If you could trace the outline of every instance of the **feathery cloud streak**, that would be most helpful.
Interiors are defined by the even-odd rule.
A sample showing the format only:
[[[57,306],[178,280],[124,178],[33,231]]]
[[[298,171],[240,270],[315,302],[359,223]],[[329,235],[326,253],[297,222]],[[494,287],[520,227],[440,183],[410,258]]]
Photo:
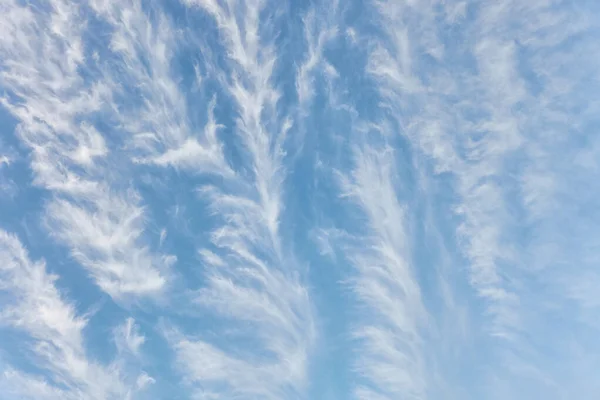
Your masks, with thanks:
[[[569,318],[568,300],[558,281],[566,277],[544,253],[550,250],[579,265],[571,274],[588,276],[587,268],[571,250],[559,244],[567,239],[551,221],[559,218],[556,200],[552,193],[556,187],[569,187],[570,174],[593,173],[580,167],[557,176],[549,162],[560,158],[562,153],[555,143],[561,143],[570,155],[584,151],[577,139],[567,138],[573,128],[565,124],[580,99],[572,91],[587,79],[568,67],[555,68],[541,60],[548,58],[565,67],[576,58],[582,60],[585,71],[594,64],[579,50],[590,45],[590,22],[582,11],[562,2],[535,1],[527,3],[505,1],[487,5],[474,2],[447,2],[440,9],[434,2],[414,3],[375,2],[385,23],[381,27],[385,36],[371,54],[368,71],[378,83],[384,104],[402,127],[401,132],[421,154],[428,158],[437,174],[451,174],[457,199],[453,208],[461,222],[457,225],[458,243],[469,265],[469,280],[478,297],[485,302],[485,325],[474,327],[497,339],[492,346],[482,379],[494,392],[482,391],[485,396],[500,398],[534,395],[565,396],[569,393],[581,393],[577,387],[566,384],[560,363],[569,358],[572,369],[579,369],[578,362],[569,355],[564,340],[574,334],[577,328],[565,329],[556,335],[546,335],[558,318]],[[578,137],[585,137],[590,133],[575,127]],[[537,248],[541,234],[546,248]],[[562,361],[555,364],[552,359],[559,354]],[[518,394],[513,382],[521,382]],[[569,83],[561,87],[558,82]]]
[[[310,399],[463,399],[596,398],[600,390],[595,374],[600,364],[597,336],[598,192],[592,182],[598,181],[597,86],[598,5],[584,1],[367,0],[350,2],[247,0],[84,0],[6,0],[0,4],[0,309],[0,388],[8,398],[77,399]]]
[[[139,194],[120,179],[109,166],[114,159],[105,134],[95,126],[99,118],[109,118],[113,93],[110,84],[100,78],[94,79],[85,77],[82,70],[92,74],[96,68],[93,57],[89,58],[88,49],[84,49],[82,7],[70,2],[54,1],[45,4],[44,10],[10,1],[2,3],[3,33],[0,43],[3,55],[1,77],[5,92],[1,103],[19,120],[18,131],[19,138],[30,150],[31,168],[34,174],[34,184],[48,191],[51,197],[46,206],[46,221],[51,234],[70,249],[72,256],[89,272],[100,288],[116,299],[125,300],[159,292],[166,283],[165,264],[161,256],[152,252],[143,242],[144,210]]]
[[[266,2],[256,1],[239,2],[187,1],[192,13],[202,12],[212,17],[218,31],[219,40],[227,55],[226,70],[216,72],[216,78],[225,88],[236,114],[233,131],[243,155],[234,175],[229,176],[225,167],[221,167],[225,181],[223,186],[205,185],[199,188],[198,193],[218,222],[211,234],[212,248],[199,249],[206,278],[205,286],[195,294],[195,302],[213,313],[224,325],[233,328],[229,341],[209,340],[207,333],[201,334],[202,339],[190,339],[178,332],[167,334],[176,352],[177,361],[201,399],[222,396],[274,399],[302,397],[306,389],[308,359],[316,334],[308,292],[301,279],[300,265],[282,242],[279,231],[285,180],[284,146],[291,122],[287,117],[281,116],[277,108],[280,92],[273,80],[277,59],[273,42],[261,38],[269,29],[268,20],[259,18],[264,13],[278,13],[268,10]],[[252,351],[239,341],[251,344],[257,350]]]
[[[71,399],[95,399],[118,398],[129,399],[140,387],[136,387],[136,380],[126,383],[124,367],[117,362],[104,366],[89,359],[86,355],[83,333],[87,323],[86,318],[77,315],[74,306],[61,295],[55,284],[57,276],[48,273],[44,261],[35,262],[29,259],[27,252],[17,237],[0,230],[1,292],[3,297],[8,296],[11,300],[4,304],[0,319],[3,327],[9,327],[25,334],[31,345],[30,351],[33,361],[38,368],[48,371],[50,381],[26,374],[9,367],[3,368],[0,386],[3,390],[3,395],[9,398],[46,399],[58,398]]]

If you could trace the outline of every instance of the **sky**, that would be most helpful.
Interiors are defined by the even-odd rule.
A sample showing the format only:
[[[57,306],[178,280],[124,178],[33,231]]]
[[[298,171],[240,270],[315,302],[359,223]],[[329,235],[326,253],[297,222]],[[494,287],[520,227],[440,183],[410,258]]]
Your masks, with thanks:
[[[0,397],[4,400],[461,400],[598,399],[600,395],[600,74],[600,2],[585,0],[0,0]]]

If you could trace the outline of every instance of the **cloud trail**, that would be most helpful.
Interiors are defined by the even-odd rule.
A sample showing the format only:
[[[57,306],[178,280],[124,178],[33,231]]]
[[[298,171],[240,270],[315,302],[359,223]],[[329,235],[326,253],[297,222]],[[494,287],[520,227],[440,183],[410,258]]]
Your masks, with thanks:
[[[125,400],[162,399],[360,399],[364,400],[511,399],[596,399],[600,392],[598,331],[600,238],[598,114],[600,6],[593,1],[547,0],[365,0],[348,2],[255,0],[4,0],[0,2],[0,395],[9,399]]]
[[[1,7],[3,15],[3,32],[0,47],[3,54],[1,80],[5,92],[1,102],[19,121],[18,136],[30,151],[31,168],[34,174],[34,184],[48,191],[51,196],[45,209],[49,233],[70,249],[72,256],[87,270],[100,288],[117,300],[129,300],[158,293],[165,287],[168,266],[160,255],[154,253],[144,244],[143,231],[145,223],[144,208],[139,194],[120,179],[118,171],[111,170],[109,166],[118,157],[109,146],[105,132],[99,131],[94,122],[99,116],[109,116],[113,93],[109,84],[101,79],[87,79],[83,72],[95,71],[93,58],[89,59],[83,40],[82,7],[70,2],[56,0],[45,4],[47,13],[41,13],[42,9],[12,1],[4,2]]]
[[[576,388],[564,384],[558,364],[550,363],[549,353],[540,351],[540,346],[552,346],[562,355],[560,336],[536,339],[554,324],[553,307],[562,308],[567,300],[556,285],[549,291],[540,288],[565,277],[544,254],[548,249],[575,262],[579,258],[566,248],[532,249],[531,234],[545,236],[549,242],[566,240],[551,222],[559,215],[550,211],[557,201],[551,193],[569,180],[570,173],[561,176],[554,174],[548,162],[561,156],[552,143],[562,142],[569,152],[580,153],[576,141],[566,139],[569,127],[558,123],[569,119],[572,108],[561,98],[585,79],[564,68],[555,68],[541,60],[550,57],[559,65],[570,64],[575,57],[584,60],[584,70],[595,64],[577,52],[579,47],[586,48],[591,37],[581,33],[590,27],[584,14],[562,2],[535,1],[527,3],[505,1],[488,5],[475,2],[447,2],[439,9],[434,2],[414,3],[375,2],[384,21],[385,39],[379,41],[371,55],[368,71],[378,84],[384,105],[398,121],[400,134],[410,140],[412,147],[429,159],[437,174],[450,174],[457,198],[453,210],[461,221],[456,227],[459,245],[469,265],[469,280],[474,291],[485,305],[485,325],[471,328],[471,336],[477,337],[476,328],[491,337],[491,355],[483,379],[495,393],[483,391],[492,398],[517,397],[533,393],[555,396],[557,388],[562,387],[560,397]],[[459,26],[453,37],[441,39],[440,32]],[[527,382],[520,395],[511,386],[514,381]],[[565,52],[568,40],[579,41],[570,54]],[[584,267],[573,272],[573,276],[586,273]],[[558,89],[557,82],[570,82]],[[467,9],[473,17],[467,21]],[[562,335],[570,336],[572,332],[563,331]]]
[[[258,397],[267,399],[303,398],[307,385],[308,361],[316,333],[312,307],[307,289],[303,282],[300,265],[283,244],[279,229],[283,211],[282,199],[286,175],[284,164],[286,135],[291,127],[291,121],[279,113],[277,106],[281,94],[272,80],[277,61],[274,44],[268,39],[262,39],[262,32],[270,29],[266,18],[261,18],[262,14],[269,13],[266,2],[258,1],[235,2],[187,1],[190,11],[207,13],[215,22],[220,40],[228,56],[227,69],[218,72],[215,78],[224,88],[227,101],[231,101],[236,115],[233,131],[242,155],[233,175],[222,174],[226,177],[223,185],[202,185],[198,191],[201,200],[206,203],[217,224],[211,234],[211,246],[200,250],[206,284],[194,295],[196,304],[215,316],[224,330],[205,331],[191,338],[179,330],[172,330],[166,333],[176,354],[177,362],[199,398],[232,397]],[[210,337],[221,331],[220,339]]]
[[[355,398],[362,399],[423,398],[426,392],[424,360],[421,348],[423,344],[420,331],[427,316],[421,297],[421,290],[413,269],[410,245],[406,230],[405,208],[399,200],[397,167],[393,149],[387,144],[379,146],[357,139],[361,144],[354,148],[354,166],[350,175],[341,177],[341,194],[356,203],[365,217],[361,225],[364,235],[357,235],[353,245],[347,248],[347,256],[357,270],[357,274],[351,285],[361,308],[365,308],[366,315],[354,329],[354,335],[359,342],[357,371],[364,380],[355,388]]]
[[[86,354],[83,332],[87,323],[87,319],[78,315],[73,304],[62,296],[55,284],[57,276],[47,272],[45,262],[39,261],[35,262],[29,259],[27,252],[17,237],[4,231],[0,231],[0,275],[1,279],[0,292],[3,296],[9,295],[12,300],[5,304],[0,315],[2,326],[21,332],[31,341],[30,351],[33,361],[37,367],[48,372],[49,380],[24,373],[9,367],[3,368],[0,385],[3,390],[3,395],[9,398],[52,399],[56,398],[75,399],[97,399],[118,398],[129,399],[137,389],[135,383],[124,381],[124,368],[116,363],[105,366],[91,360]]]

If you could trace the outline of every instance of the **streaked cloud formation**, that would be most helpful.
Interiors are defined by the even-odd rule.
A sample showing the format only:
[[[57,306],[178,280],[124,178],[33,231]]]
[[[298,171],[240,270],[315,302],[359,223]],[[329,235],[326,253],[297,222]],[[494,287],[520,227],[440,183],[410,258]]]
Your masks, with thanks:
[[[600,142],[595,133],[600,6],[588,1],[373,0],[346,2],[247,0],[116,1],[6,0],[0,3],[0,390],[6,399],[482,399],[596,399],[600,393],[598,332],[599,234],[598,190]]]

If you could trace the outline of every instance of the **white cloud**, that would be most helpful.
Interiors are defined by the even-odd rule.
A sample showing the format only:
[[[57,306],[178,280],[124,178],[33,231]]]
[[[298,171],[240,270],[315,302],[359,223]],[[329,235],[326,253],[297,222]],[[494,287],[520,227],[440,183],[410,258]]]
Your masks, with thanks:
[[[360,144],[354,148],[354,166],[351,173],[340,177],[342,194],[359,207],[364,216],[360,231],[347,233],[356,236],[353,245],[345,247],[346,255],[357,271],[352,286],[361,310],[364,306],[365,313],[354,329],[354,335],[359,342],[355,351],[357,359],[356,369],[362,378],[355,389],[355,398],[366,399],[424,398],[426,394],[425,366],[421,348],[422,344],[421,331],[423,322],[428,318],[422,302],[419,284],[415,278],[410,251],[410,244],[407,238],[405,211],[398,198],[395,156],[393,150],[385,144],[383,148],[378,148],[362,139],[357,139]]]
[[[117,327],[114,332],[115,340],[119,352],[128,352],[135,356],[140,355],[140,347],[145,343],[145,337],[138,332],[139,328],[135,323],[134,319],[130,317],[126,319],[125,323]]]
[[[336,244],[338,241],[351,240],[347,232],[343,230],[335,228],[320,228],[312,231],[311,236],[312,239],[318,247],[320,255],[335,260],[337,251]]]
[[[3,168],[4,166],[8,166],[10,165],[12,160],[7,156],[6,155],[2,155],[1,157],[0,155],[0,168]]]
[[[14,198],[18,191],[18,187],[14,180],[10,178],[7,172],[13,163],[14,161],[12,157],[7,155],[0,155],[0,191],[2,194],[1,198]],[[2,148],[2,143],[0,140],[0,151]]]
[[[597,344],[600,276],[598,190],[600,141],[595,133],[598,110],[597,8],[589,2],[549,1],[382,0],[284,5],[275,0],[182,0],[183,5],[141,0],[38,1],[0,0],[0,104],[18,124],[15,132],[0,132],[27,154],[32,183],[21,169],[21,154],[0,148],[0,192],[34,195],[22,204],[41,204],[44,228],[53,242],[40,244],[38,251],[59,243],[102,291],[117,301],[117,310],[146,298],[154,300],[153,306],[100,328],[113,336],[88,345],[91,315],[82,315],[58,288],[78,283],[77,276],[59,282],[42,261],[32,261],[17,237],[0,230],[0,326],[26,355],[4,346],[10,362],[0,358],[0,394],[8,399],[130,399],[156,384],[147,397],[162,395],[175,368],[183,382],[182,396],[203,399],[296,399],[309,397],[324,386],[325,397],[340,397],[333,387],[362,400],[449,398],[591,398],[600,392],[597,376],[600,348]],[[316,275],[315,287],[324,288],[333,275],[352,293],[337,300],[353,302],[320,331],[308,281]],[[298,234],[322,199],[326,206],[326,229],[312,228],[309,233],[320,255],[339,268],[310,275],[294,253],[307,245]],[[340,337],[350,330],[353,341],[341,340],[336,350],[354,360],[345,370],[314,377],[329,365],[313,367],[315,344],[330,328]],[[158,359],[148,324],[159,313],[172,320],[161,328],[174,357]],[[332,190],[308,181],[330,165],[335,165],[339,185]],[[23,226],[32,241],[44,240],[30,223],[40,210],[27,208]],[[92,354],[116,347],[114,360],[99,362]],[[48,265],[62,267],[61,250],[50,249]],[[345,61],[367,53],[366,72]],[[171,271],[177,257],[163,253],[168,247],[180,253],[182,269]],[[299,165],[312,157],[318,151],[317,166]],[[336,298],[337,289],[314,298]],[[324,108],[311,114],[315,97]],[[303,18],[285,12],[307,9]],[[152,361],[153,378],[142,370]],[[299,201],[287,199],[308,188]],[[191,184],[197,197],[185,197]],[[324,197],[341,188],[339,198]]]
[[[160,292],[167,281],[159,269],[170,265],[162,259],[158,259],[147,247],[136,244],[143,232],[144,226],[144,208],[133,205],[139,202],[137,193],[131,192],[129,198],[112,195],[109,188],[100,186],[102,197],[96,198],[92,207],[58,199],[51,203],[47,209],[50,229],[53,235],[70,244],[73,248],[72,256],[89,270],[99,287],[116,299],[120,299],[128,295],[144,295]]]
[[[457,242],[468,263],[471,286],[485,307],[483,327],[469,326],[472,332],[482,331],[493,338],[488,349],[494,356],[492,364],[484,373],[486,382],[493,382],[490,396],[519,398],[531,388],[537,389],[537,393],[555,393],[559,382],[573,389],[559,372],[561,362],[571,362],[571,370],[580,370],[578,362],[563,354],[565,343],[558,337],[543,337],[553,325],[557,310],[564,312],[570,301],[558,287],[574,280],[585,268],[566,243],[572,243],[561,232],[566,226],[560,210],[579,200],[561,198],[562,187],[571,187],[572,177],[585,175],[582,169],[568,172],[559,167],[564,156],[579,147],[571,132],[575,129],[582,138],[587,135],[581,128],[573,128],[573,121],[587,118],[572,115],[574,104],[589,104],[578,85],[588,81],[580,71],[591,71],[598,63],[584,56],[590,36],[581,34],[590,23],[584,14],[560,2],[533,1],[521,2],[507,0],[490,4],[444,2],[448,23],[453,24],[456,37],[441,44],[441,29],[435,21],[436,10],[434,2],[408,3],[378,2],[385,36],[370,58],[369,71],[378,85],[389,115],[399,128],[399,133],[428,160],[440,177],[450,177],[456,197],[455,213],[460,217]],[[568,337],[574,333],[577,322],[564,313],[572,325],[560,332]],[[574,232],[581,232],[582,220],[570,218]],[[432,54],[440,63],[426,59],[423,54]],[[531,337],[542,338],[536,345],[531,345]],[[515,389],[516,380],[528,383]],[[540,345],[554,350],[540,352]],[[552,222],[560,220],[562,228]]]
[[[2,25],[4,33],[0,39],[0,51],[2,55],[0,79],[6,93],[1,102],[19,121],[17,132],[22,142],[30,149],[34,183],[50,192],[52,196],[47,205],[47,219],[52,231],[96,280],[100,287],[116,299],[124,300],[131,296],[135,297],[159,293],[166,283],[167,272],[159,257],[153,254],[143,244],[144,209],[139,196],[120,179],[120,171],[113,166],[115,160],[103,134],[97,130],[91,121],[94,113],[109,112],[113,94],[109,82],[83,77],[82,71],[87,70],[93,77],[95,69],[90,60],[86,60],[82,39],[84,23],[79,6],[71,2],[56,0],[49,3],[45,14],[38,8],[12,1],[4,2],[0,7],[5,18]]]
[[[62,296],[55,285],[57,276],[47,272],[44,261],[35,262],[29,259],[27,252],[17,237],[0,230],[0,292],[10,295],[9,302],[4,304],[0,316],[1,325],[21,331],[32,344],[30,350],[37,366],[45,371],[51,383],[41,378],[33,377],[10,368],[4,370],[0,385],[16,398],[48,399],[61,398],[73,399],[88,398],[98,399],[113,398],[128,398],[132,392],[122,377],[122,372],[116,364],[102,366],[87,357],[83,332],[87,324],[87,320],[78,315],[73,305]]]
[[[205,173],[210,172],[226,176],[229,176],[232,172],[225,162],[222,152],[222,147],[219,142],[216,134],[220,126],[215,123],[214,118],[214,109],[216,102],[216,97],[209,104],[208,117],[209,119],[204,130],[205,145],[201,145],[196,138],[187,138],[179,147],[167,150],[162,154],[151,159],[151,162],[161,166],[172,166],[176,168],[183,168],[190,171],[201,171]]]
[[[131,138],[130,145],[139,153],[134,157],[137,162],[171,166],[188,170],[224,174],[231,173],[223,156],[220,143],[217,138],[217,133],[220,127],[214,120],[215,97],[206,105],[207,119],[203,132],[196,132],[189,115],[185,95],[171,70],[178,44],[182,39],[182,34],[174,29],[167,17],[159,10],[155,10],[154,17],[149,16],[139,0],[129,0],[118,4],[104,1],[91,1],[92,6],[100,18],[109,23],[112,29],[110,47],[122,68],[116,73],[109,64],[103,67],[103,73],[113,82],[116,97],[125,96],[131,91],[139,92],[141,98],[134,107],[126,105],[132,100],[127,96],[117,116]],[[192,110],[195,114],[199,110]],[[196,72],[198,67],[195,63]]]
[[[48,384],[45,380],[30,376],[13,369],[4,369],[0,375],[0,389],[7,400],[17,399],[22,400],[48,400],[77,399],[77,394],[65,391]]]
[[[174,331],[167,335],[176,355],[178,365],[198,398],[231,397],[256,397],[274,399],[302,396],[306,388],[308,360],[316,334],[309,295],[300,277],[300,266],[287,251],[279,234],[285,173],[283,146],[291,124],[288,118],[278,116],[277,104],[281,93],[272,83],[272,74],[277,61],[272,42],[263,40],[261,31],[270,29],[259,16],[266,11],[264,2],[256,1],[240,2],[188,1],[187,5],[198,7],[214,18],[229,61],[226,68],[216,80],[225,87],[238,115],[234,132],[243,154],[243,169],[228,178],[223,187],[206,185],[197,192],[206,200],[219,225],[212,231],[211,240],[215,251],[206,249],[199,250],[205,269],[205,286],[196,293],[196,303],[221,320],[220,340],[211,338],[210,331],[193,337]]]
[[[297,69],[296,88],[299,103],[302,109],[306,108],[308,104],[312,99],[314,95],[315,73],[321,68],[325,69],[328,68],[334,71],[332,66],[327,63],[323,55],[326,45],[338,35],[338,29],[336,22],[339,5],[339,1],[335,1],[327,5],[326,10],[318,10],[314,7],[309,9],[308,13],[303,17],[304,33],[304,38],[307,45],[307,54],[304,61]]]
[[[438,172],[453,172],[457,178],[457,191],[461,199],[455,210],[464,219],[457,231],[463,239],[463,248],[467,257],[471,262],[471,281],[478,294],[490,300],[494,334],[505,334],[503,323],[513,311],[513,295],[504,285],[504,280],[497,270],[499,261],[510,255],[502,243],[502,230],[510,218],[506,213],[502,189],[494,179],[502,165],[501,157],[519,145],[519,136],[514,119],[502,111],[518,102],[523,92],[515,73],[511,47],[491,40],[481,39],[474,50],[481,74],[462,86],[463,91],[454,95],[478,96],[480,104],[493,114],[491,119],[483,122],[459,120],[463,125],[457,125],[456,120],[464,117],[453,118],[440,100],[443,92],[458,90],[465,81],[462,75],[445,75],[442,67],[419,70],[418,64],[424,52],[442,55],[433,23],[433,9],[430,3],[402,6],[383,1],[378,3],[384,22],[382,27],[386,34],[385,47],[376,49],[369,62],[369,72],[379,84],[381,94],[392,112],[398,118],[396,122],[402,131],[426,156],[431,157]],[[510,94],[510,98],[487,88],[496,84],[505,93]],[[425,89],[421,80],[431,78],[433,85]],[[476,105],[457,103],[456,110]],[[480,141],[476,137],[479,132],[487,132]],[[450,80],[459,80],[459,85],[451,84]],[[455,134],[457,129],[462,129],[461,135]],[[466,151],[465,160],[460,156]]]
[[[151,377],[145,373],[141,373],[143,374],[140,374],[136,382],[136,387],[138,390],[142,390],[146,388],[148,385],[152,385],[156,382],[154,378]]]

